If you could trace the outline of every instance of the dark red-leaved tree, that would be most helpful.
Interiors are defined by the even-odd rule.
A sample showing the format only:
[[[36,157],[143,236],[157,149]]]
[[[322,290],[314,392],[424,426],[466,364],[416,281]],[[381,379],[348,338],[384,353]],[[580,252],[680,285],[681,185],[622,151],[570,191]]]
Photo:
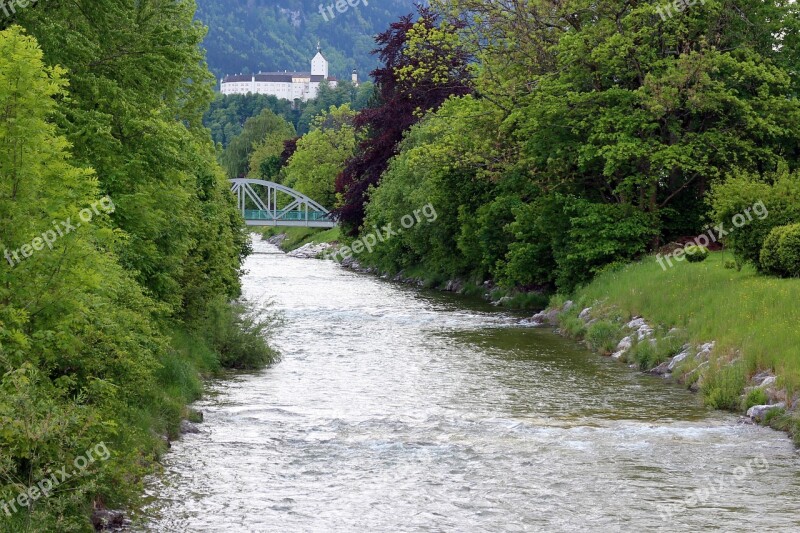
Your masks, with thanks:
[[[398,74],[400,69],[410,66],[415,69],[421,66],[419,61],[404,54],[409,38],[408,32],[416,24],[422,24],[426,29],[436,28],[439,22],[439,16],[429,8],[417,5],[418,18],[415,22],[413,14],[406,15],[375,39],[379,47],[372,54],[377,54],[383,66],[378,68],[371,73],[377,88],[377,107],[365,109],[358,114],[354,122],[356,128],[367,133],[367,137],[360,145],[358,154],[347,162],[345,168],[337,178],[336,190],[343,195],[344,201],[335,214],[345,230],[352,234],[356,233],[364,218],[368,190],[371,185],[377,185],[390,160],[396,153],[404,132],[421,119],[421,111],[435,110],[451,95],[465,95],[471,92],[469,81],[469,54],[462,49],[444,50],[431,45],[437,65],[446,65],[449,75],[446,81],[435,81],[429,77],[403,81]]]

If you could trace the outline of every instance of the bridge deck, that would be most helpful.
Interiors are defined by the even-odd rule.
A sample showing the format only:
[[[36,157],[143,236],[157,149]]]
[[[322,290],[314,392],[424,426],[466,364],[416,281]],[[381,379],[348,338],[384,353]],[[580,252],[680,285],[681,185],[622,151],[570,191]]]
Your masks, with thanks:
[[[256,210],[244,210],[245,221],[248,226],[275,226],[298,227],[333,228],[337,224],[329,218],[330,214],[319,211],[296,211],[280,212],[274,213],[270,211]]]

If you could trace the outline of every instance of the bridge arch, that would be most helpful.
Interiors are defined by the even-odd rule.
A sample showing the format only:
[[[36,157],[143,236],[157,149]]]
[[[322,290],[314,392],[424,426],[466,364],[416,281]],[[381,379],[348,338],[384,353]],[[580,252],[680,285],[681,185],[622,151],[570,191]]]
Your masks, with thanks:
[[[331,228],[336,225],[329,210],[317,202],[305,195],[284,185],[264,180],[240,178],[230,180],[232,192],[236,195],[238,206],[248,226],[298,226]]]

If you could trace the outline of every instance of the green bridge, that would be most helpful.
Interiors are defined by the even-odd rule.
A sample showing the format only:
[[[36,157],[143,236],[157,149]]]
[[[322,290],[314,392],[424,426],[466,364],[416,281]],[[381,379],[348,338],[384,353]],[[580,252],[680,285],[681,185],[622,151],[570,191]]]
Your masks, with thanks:
[[[324,228],[333,228],[336,223],[327,209],[303,194],[288,187],[269,181],[241,178],[231,180],[233,193],[237,196],[237,203],[248,226],[298,226]]]

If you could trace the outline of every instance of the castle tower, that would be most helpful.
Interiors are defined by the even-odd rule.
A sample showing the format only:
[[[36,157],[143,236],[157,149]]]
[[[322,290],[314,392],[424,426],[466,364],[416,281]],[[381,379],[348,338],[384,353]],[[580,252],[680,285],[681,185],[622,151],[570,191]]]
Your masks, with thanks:
[[[358,77],[357,70],[355,69],[353,69],[351,77],[352,83],[355,87],[358,87],[359,83],[358,81]]]
[[[324,78],[328,78],[329,72],[328,66],[328,62],[322,54],[319,42],[317,48],[318,52],[312,60],[311,63],[311,76],[320,75],[324,77]]]

